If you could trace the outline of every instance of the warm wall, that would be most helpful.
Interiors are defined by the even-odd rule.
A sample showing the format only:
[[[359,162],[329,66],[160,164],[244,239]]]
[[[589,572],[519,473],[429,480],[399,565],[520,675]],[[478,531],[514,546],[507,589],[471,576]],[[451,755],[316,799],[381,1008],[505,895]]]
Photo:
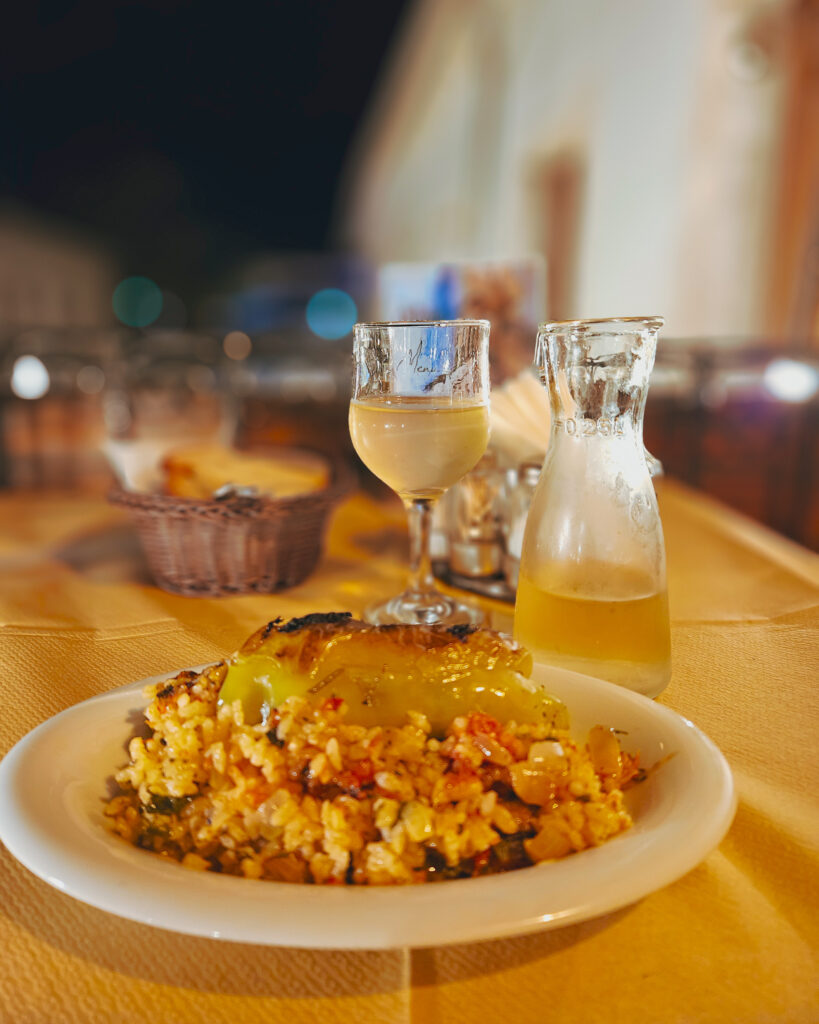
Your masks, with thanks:
[[[420,0],[409,18],[352,161],[341,213],[343,239],[372,259],[500,258],[535,251],[574,263],[555,278],[571,285],[559,315],[590,316],[660,312],[668,317],[666,335],[747,335],[763,331],[775,188],[774,175],[785,91],[782,63],[755,30],[761,18],[785,9],[785,5],[734,0],[475,0]],[[568,156],[579,169],[580,202],[573,246],[563,223],[555,246],[556,215],[544,190],[551,166]]]

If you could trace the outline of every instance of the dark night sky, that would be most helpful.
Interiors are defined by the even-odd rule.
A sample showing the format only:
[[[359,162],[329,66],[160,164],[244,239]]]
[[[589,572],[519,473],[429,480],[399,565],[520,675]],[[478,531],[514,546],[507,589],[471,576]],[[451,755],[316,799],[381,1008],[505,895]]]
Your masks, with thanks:
[[[146,273],[187,298],[195,297],[245,256],[261,250],[314,250],[328,247],[339,170],[407,3],[403,0],[299,0],[263,3],[84,0],[77,2],[25,2],[6,7],[0,45],[0,198],[84,227],[115,250],[126,273]]]

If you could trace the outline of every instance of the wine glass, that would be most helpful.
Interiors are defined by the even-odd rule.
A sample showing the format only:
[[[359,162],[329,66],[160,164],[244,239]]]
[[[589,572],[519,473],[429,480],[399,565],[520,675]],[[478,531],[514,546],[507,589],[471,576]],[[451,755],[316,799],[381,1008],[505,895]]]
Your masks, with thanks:
[[[354,386],[349,419],[351,441],[365,465],[400,496],[409,514],[411,579],[405,592],[366,611],[365,618],[373,624],[479,624],[485,619],[480,609],[447,596],[436,587],[431,570],[430,545],[432,510],[437,499],[476,465],[486,448],[489,437],[489,379],[488,358],[489,322],[484,319],[422,322],[362,323],[354,326]]]

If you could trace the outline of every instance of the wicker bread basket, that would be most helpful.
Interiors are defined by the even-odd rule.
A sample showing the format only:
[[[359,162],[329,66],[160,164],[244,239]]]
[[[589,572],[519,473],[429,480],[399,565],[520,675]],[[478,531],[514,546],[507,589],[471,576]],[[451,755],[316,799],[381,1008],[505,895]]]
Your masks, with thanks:
[[[161,589],[187,596],[208,596],[247,593],[268,593],[294,586],[306,578],[316,566],[321,555],[327,521],[334,506],[350,489],[350,479],[345,472],[337,472],[331,485],[319,491],[282,498],[230,496],[222,499],[201,500],[116,489],[108,497],[113,504],[127,509],[137,529],[152,574]]]

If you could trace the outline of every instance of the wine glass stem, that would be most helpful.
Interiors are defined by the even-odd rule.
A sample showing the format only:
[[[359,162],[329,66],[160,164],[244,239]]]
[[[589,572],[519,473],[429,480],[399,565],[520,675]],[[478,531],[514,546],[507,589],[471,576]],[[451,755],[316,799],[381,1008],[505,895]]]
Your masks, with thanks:
[[[404,500],[408,518],[410,545],[410,590],[421,593],[435,590],[431,562],[430,547],[433,505],[435,499]]]

